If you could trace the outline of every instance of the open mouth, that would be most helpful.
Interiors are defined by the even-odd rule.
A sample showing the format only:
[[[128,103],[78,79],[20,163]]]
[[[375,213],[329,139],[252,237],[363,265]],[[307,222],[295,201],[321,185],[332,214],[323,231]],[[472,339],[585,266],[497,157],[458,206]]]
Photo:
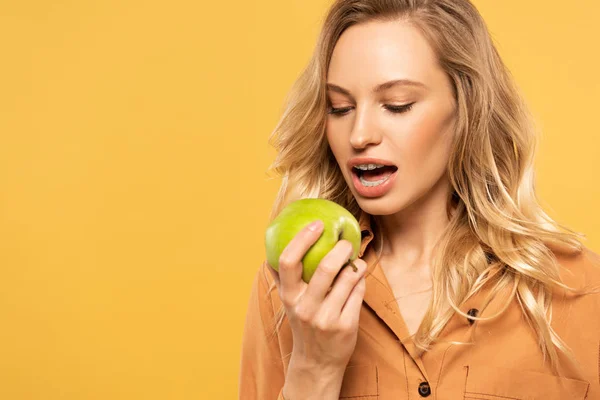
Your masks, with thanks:
[[[393,166],[384,166],[369,170],[363,170],[356,167],[352,167],[352,172],[357,175],[359,179],[364,180],[370,182],[375,182],[383,180],[387,178],[397,171],[399,167]]]

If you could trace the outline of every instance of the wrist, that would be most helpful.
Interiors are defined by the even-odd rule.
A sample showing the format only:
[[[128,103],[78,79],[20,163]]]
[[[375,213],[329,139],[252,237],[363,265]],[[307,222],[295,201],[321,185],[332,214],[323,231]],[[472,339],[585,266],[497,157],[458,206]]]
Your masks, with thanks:
[[[345,369],[340,367],[324,367],[298,357],[292,356],[289,365],[282,393],[284,400],[338,400]]]

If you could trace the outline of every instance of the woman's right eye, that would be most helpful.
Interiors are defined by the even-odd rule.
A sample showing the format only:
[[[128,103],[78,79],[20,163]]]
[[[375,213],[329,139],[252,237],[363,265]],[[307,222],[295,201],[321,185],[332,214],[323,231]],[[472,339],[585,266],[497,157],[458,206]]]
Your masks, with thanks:
[[[337,108],[329,107],[329,109],[328,114],[337,115],[343,115],[353,107]]]

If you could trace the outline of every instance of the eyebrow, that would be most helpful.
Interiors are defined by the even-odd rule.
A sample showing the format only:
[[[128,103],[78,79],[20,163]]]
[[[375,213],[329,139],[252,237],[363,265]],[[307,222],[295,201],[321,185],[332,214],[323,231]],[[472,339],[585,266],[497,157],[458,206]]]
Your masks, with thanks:
[[[388,81],[378,85],[373,88],[372,91],[375,94],[391,88],[395,86],[412,86],[417,87],[426,88],[426,85],[420,82],[407,79],[397,79]],[[343,94],[351,98],[354,98],[348,90],[337,85],[330,83],[326,83],[327,90]]]

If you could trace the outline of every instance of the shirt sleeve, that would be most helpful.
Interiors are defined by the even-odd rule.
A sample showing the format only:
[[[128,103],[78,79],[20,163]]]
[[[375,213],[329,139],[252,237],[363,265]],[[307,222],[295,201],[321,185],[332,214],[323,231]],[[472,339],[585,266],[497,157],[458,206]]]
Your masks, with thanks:
[[[278,338],[274,331],[274,311],[268,291],[269,284],[265,275],[267,272],[264,265],[258,270],[253,282],[243,331],[239,383],[239,400],[285,400],[282,395],[282,389],[285,381],[284,370]]]

